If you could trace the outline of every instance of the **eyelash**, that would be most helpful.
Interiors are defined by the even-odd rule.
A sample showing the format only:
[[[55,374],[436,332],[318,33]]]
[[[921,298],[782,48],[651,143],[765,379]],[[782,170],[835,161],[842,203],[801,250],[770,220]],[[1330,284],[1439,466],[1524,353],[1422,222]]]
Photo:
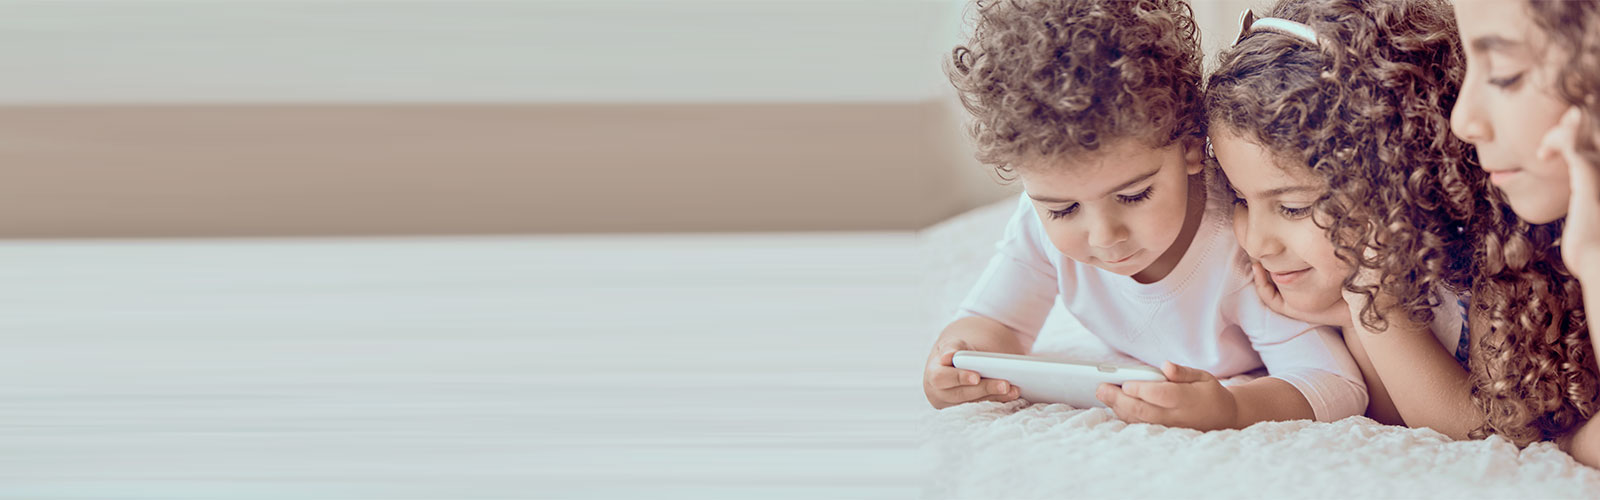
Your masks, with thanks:
[[[1520,81],[1525,73],[1518,73],[1507,77],[1497,78],[1492,78],[1488,79],[1488,83],[1502,89],[1508,89]]]
[[[1136,194],[1127,196],[1119,195],[1116,198],[1118,202],[1127,205],[1137,205],[1151,198],[1153,191],[1153,186],[1151,186]],[[1052,220],[1059,219],[1069,216],[1076,212],[1079,205],[1075,203],[1062,210],[1057,210],[1049,211]]]
[[[1278,210],[1281,215],[1289,219],[1299,219],[1310,215],[1312,208],[1310,207],[1292,208],[1279,205]],[[1235,195],[1234,204],[1240,206],[1248,206],[1247,202],[1241,197]]]
[[[1131,205],[1135,205],[1149,199],[1153,191],[1153,185],[1140,192],[1129,196],[1117,196],[1118,201],[1124,204]]]

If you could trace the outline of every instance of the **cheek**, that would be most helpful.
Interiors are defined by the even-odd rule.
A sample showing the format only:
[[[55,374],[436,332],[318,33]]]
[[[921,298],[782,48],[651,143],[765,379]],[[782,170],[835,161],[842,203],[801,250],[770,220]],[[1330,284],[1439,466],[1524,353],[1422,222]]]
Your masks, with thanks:
[[[1569,169],[1564,160],[1557,156],[1547,161],[1534,160],[1524,167],[1531,174],[1530,179],[1538,184],[1537,189],[1548,191],[1552,194],[1563,193],[1570,190],[1570,176]]]
[[[1325,276],[1337,286],[1341,283],[1346,276],[1351,273],[1351,268],[1338,258],[1332,246],[1324,240],[1320,245],[1310,251],[1312,255],[1308,257],[1308,264],[1315,268],[1321,275]]]
[[[1129,212],[1129,223],[1140,244],[1151,246],[1164,246],[1176,240],[1183,228],[1188,207],[1187,186],[1186,181],[1167,186],[1168,195],[1158,199],[1149,200],[1145,205]],[[1171,195],[1175,192],[1183,194]]]
[[[1523,90],[1519,95],[1501,99],[1492,118],[1496,137],[1496,142],[1516,155],[1515,161],[1525,168],[1536,168],[1538,148],[1545,134],[1557,125],[1567,106],[1554,97],[1534,90]]]
[[[1308,222],[1300,230],[1296,246],[1307,263],[1316,270],[1320,281],[1319,294],[1330,301],[1342,296],[1340,289],[1345,278],[1352,272],[1350,267],[1337,257],[1332,243],[1327,240],[1323,230]]]
[[[1088,257],[1086,235],[1069,222],[1046,220],[1044,222],[1046,234],[1053,246],[1064,255],[1075,260],[1081,261]]]
[[[1246,245],[1249,227],[1248,226],[1248,213],[1247,209],[1236,204],[1232,211],[1232,227],[1236,241],[1249,253],[1251,249]],[[1251,254],[1251,258],[1257,258],[1258,256]]]
[[[1536,159],[1522,165],[1523,171],[1520,178],[1498,187],[1519,217],[1531,223],[1540,224],[1550,222],[1565,216],[1571,196],[1570,173],[1566,163],[1559,158],[1553,158],[1549,161],[1540,161]]]

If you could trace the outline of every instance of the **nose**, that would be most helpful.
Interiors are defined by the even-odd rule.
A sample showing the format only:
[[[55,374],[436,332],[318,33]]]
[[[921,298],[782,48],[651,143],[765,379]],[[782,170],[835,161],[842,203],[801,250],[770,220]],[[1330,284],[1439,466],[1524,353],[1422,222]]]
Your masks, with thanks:
[[[1255,260],[1261,260],[1275,255],[1283,251],[1285,247],[1265,221],[1254,220],[1249,214],[1247,209],[1243,207],[1235,208],[1234,225],[1237,238],[1242,248]]]
[[[1102,215],[1097,217],[1089,230],[1088,241],[1091,245],[1097,248],[1111,248],[1127,240],[1130,235],[1126,225],[1119,219],[1113,216]]]
[[[1452,132],[1459,138],[1469,143],[1478,144],[1493,140],[1493,129],[1483,115],[1474,85],[1467,84],[1462,87],[1461,93],[1452,110],[1450,121]]]

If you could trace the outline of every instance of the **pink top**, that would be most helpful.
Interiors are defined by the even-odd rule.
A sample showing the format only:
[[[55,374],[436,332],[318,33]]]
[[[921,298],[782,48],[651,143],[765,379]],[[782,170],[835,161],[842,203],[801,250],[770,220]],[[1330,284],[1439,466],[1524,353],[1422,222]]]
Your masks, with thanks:
[[[1147,284],[1066,258],[1050,243],[1028,197],[1023,195],[990,264],[962,305],[957,317],[976,315],[991,318],[1024,334],[1023,345],[1032,345],[1057,298],[1089,331],[1112,347],[1155,367],[1166,361],[1207,371],[1220,378],[1240,374],[1265,366],[1271,376],[1292,384],[1306,397],[1319,421],[1332,421],[1363,413],[1369,399],[1363,379],[1336,328],[1306,324],[1274,313],[1262,305],[1251,284],[1248,259],[1231,232],[1231,204],[1221,196],[1210,196],[1195,238],[1175,268],[1159,282]]]

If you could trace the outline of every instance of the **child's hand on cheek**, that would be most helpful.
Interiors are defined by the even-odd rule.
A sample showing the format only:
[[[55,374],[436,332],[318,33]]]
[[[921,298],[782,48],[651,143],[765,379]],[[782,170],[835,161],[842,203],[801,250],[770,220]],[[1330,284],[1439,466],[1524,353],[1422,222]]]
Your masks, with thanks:
[[[1130,423],[1148,423],[1205,430],[1232,428],[1236,426],[1239,411],[1234,397],[1211,373],[1167,362],[1162,368],[1168,382],[1128,382],[1119,387],[1103,383],[1097,390],[1096,398],[1111,408],[1118,417]]]
[[[1582,282],[1600,278],[1600,185],[1600,173],[1595,172],[1600,165],[1594,165],[1584,159],[1577,150],[1576,143],[1581,134],[1594,132],[1582,130],[1582,115],[1576,107],[1565,112],[1559,124],[1546,133],[1538,152],[1540,160],[1560,156],[1568,165],[1571,195],[1562,238],[1561,249],[1563,260],[1569,270]]]
[[[1325,309],[1314,311],[1299,310],[1288,304],[1264,267],[1258,262],[1252,260],[1252,280],[1261,301],[1271,310],[1279,314],[1301,321],[1314,324],[1348,327],[1351,322],[1351,310],[1344,301],[1336,301]]]

